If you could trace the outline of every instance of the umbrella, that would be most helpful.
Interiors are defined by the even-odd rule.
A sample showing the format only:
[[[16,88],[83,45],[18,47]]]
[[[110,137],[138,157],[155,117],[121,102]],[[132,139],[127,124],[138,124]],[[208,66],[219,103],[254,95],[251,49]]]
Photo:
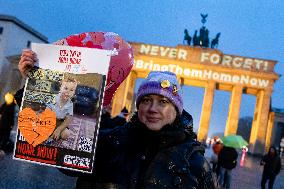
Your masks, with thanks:
[[[228,147],[239,148],[243,148],[243,147],[248,145],[248,143],[244,140],[242,136],[238,135],[229,135],[221,138],[223,142],[224,145]]]

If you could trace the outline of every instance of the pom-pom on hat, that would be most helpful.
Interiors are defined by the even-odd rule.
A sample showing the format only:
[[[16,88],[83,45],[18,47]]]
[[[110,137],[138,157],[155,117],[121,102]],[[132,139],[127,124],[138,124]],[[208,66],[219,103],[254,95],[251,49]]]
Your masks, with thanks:
[[[163,96],[167,98],[174,104],[178,111],[179,115],[181,115],[183,110],[183,103],[181,95],[181,88],[179,84],[176,76],[174,73],[166,71],[151,71],[148,76],[141,84],[138,90],[137,96],[136,99],[136,106],[138,107],[141,100],[143,96],[153,94],[155,94]]]

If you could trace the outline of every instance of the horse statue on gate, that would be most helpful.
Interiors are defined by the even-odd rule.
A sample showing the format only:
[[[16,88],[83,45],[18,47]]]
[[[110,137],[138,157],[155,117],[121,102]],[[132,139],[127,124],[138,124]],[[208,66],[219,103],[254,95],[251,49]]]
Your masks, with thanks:
[[[184,32],[184,37],[183,44],[185,44],[185,40],[190,47],[191,40],[192,38],[189,34],[187,29],[185,29]]]
[[[221,34],[220,31],[219,34],[218,32],[216,36],[211,42],[211,48],[213,49],[218,47],[219,39],[219,38]]]

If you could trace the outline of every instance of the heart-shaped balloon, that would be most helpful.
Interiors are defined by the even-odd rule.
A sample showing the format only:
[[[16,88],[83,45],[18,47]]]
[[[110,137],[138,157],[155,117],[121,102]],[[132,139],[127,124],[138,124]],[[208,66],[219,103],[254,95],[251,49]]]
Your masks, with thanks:
[[[117,50],[117,55],[113,55],[111,58],[110,63],[107,79],[106,88],[105,92],[103,105],[106,106],[110,104],[113,96],[115,92],[119,86],[129,74],[132,68],[134,61],[133,54],[133,50],[129,43],[125,41],[118,35],[112,32],[86,32],[84,33],[71,35],[63,39],[57,41],[55,44],[60,45],[64,45],[82,47],[95,48],[109,50]]]
[[[35,111],[30,108],[24,108],[23,110],[19,112],[18,122],[18,126],[21,133],[29,144],[33,145],[34,147],[46,140],[48,139],[48,138],[53,132],[56,126],[56,113],[47,108],[41,114],[37,115]]]

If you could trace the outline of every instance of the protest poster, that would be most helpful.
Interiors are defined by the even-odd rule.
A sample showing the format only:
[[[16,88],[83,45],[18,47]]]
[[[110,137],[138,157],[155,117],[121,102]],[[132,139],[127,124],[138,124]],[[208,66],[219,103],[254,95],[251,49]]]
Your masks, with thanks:
[[[107,50],[46,44],[40,44],[32,43],[32,49],[37,55],[38,61],[33,69],[28,74],[21,106],[18,118],[18,130],[13,159],[22,160],[61,168],[84,172],[92,172],[99,124],[102,107],[104,90],[110,61],[111,51]]]

